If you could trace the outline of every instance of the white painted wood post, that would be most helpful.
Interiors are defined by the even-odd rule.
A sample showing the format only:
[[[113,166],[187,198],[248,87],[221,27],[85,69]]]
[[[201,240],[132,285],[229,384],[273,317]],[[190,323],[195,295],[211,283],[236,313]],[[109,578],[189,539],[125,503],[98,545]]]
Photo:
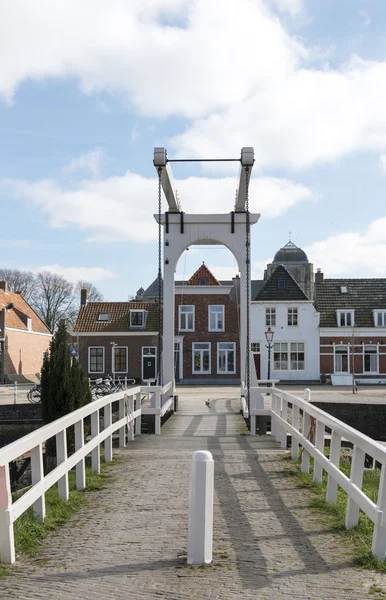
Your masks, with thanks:
[[[99,409],[91,414],[91,438],[97,437],[100,432],[99,413]],[[92,459],[92,471],[97,472],[95,473],[100,473],[100,443],[91,451]]]
[[[134,410],[134,398],[131,394],[131,396],[129,396],[127,401],[128,413],[128,421],[129,425],[128,430],[128,441],[133,441],[134,439],[134,422],[132,418]]]
[[[374,525],[372,544],[372,554],[380,560],[384,561],[386,552],[386,477],[386,469],[385,465],[382,465],[378,493],[377,506],[383,513],[383,525]],[[1,535],[0,540],[1,542]]]
[[[42,444],[39,444],[30,450],[31,462],[31,474],[32,486],[33,486],[40,482],[44,477],[43,461]],[[34,515],[37,519],[44,520],[46,512],[45,501],[45,494],[43,491],[42,494],[33,504],[33,509]]]
[[[363,480],[364,469],[365,453],[363,450],[356,446],[354,446],[350,472],[350,481],[356,485],[361,489]],[[358,524],[359,516],[359,507],[349,495],[348,497],[345,525],[346,525],[346,529],[350,529],[354,527]]]
[[[67,441],[66,428],[56,435],[56,444],[57,466],[67,460]],[[58,481],[58,495],[67,501],[69,498],[69,492],[68,471]]]
[[[341,436],[334,431],[332,431],[330,451],[330,456],[329,460],[336,466],[339,467],[340,460],[341,440]],[[338,485],[330,474],[328,474],[327,488],[326,497],[326,502],[336,502],[337,494],[337,489]]]
[[[195,451],[192,458],[190,478],[189,507],[188,538],[188,550],[187,563],[194,565],[208,564],[212,562],[213,517],[214,472],[214,461],[211,453],[207,451]]]
[[[161,409],[162,403],[161,398],[162,400],[162,388],[160,388],[156,391],[155,402],[156,408],[157,408]],[[161,414],[156,414],[155,417],[155,434],[156,434],[160,435],[161,431]]]
[[[254,414],[250,414],[250,431],[251,435],[256,435],[256,415]]]
[[[76,489],[81,490],[86,487],[85,464],[85,458],[82,458],[76,465]],[[75,451],[81,449],[84,445],[84,426],[83,419],[81,419],[74,424],[75,434]]]
[[[323,454],[324,452],[324,442],[325,426],[323,422],[316,420],[315,447]],[[313,481],[316,483],[322,483],[323,474],[323,470],[322,466],[318,463],[317,459],[314,459]]]
[[[294,404],[293,403],[292,416],[292,424],[294,428],[298,431],[299,431],[299,419],[300,411],[298,406]],[[298,453],[299,445],[297,441],[292,436],[291,455],[292,460],[297,460],[298,458]]]
[[[14,385],[14,404],[17,404],[17,383],[15,380]]]
[[[308,402],[310,402],[311,398],[311,390],[308,388],[307,388],[303,391],[305,391],[305,400]]]
[[[11,564],[15,562],[14,534],[13,527],[13,523],[10,516],[10,509],[12,505],[12,500],[9,469],[9,465],[7,464],[3,466],[0,466],[0,563]]]
[[[301,472],[305,473],[309,473],[310,467],[310,455],[308,451],[303,447],[302,451],[301,466]],[[303,436],[307,439],[309,438],[311,423],[311,419],[310,415],[303,410]]]
[[[275,414],[276,412],[277,400],[277,396],[273,393],[272,392],[271,399],[272,404],[271,425],[271,435],[276,438],[276,434],[277,422]]]
[[[119,447],[122,448],[126,447],[126,427],[124,426],[119,429]],[[125,418],[125,399],[124,397],[119,400],[119,418],[120,420],[124,418]]]
[[[283,399],[282,402],[281,411],[281,415],[284,420],[288,422],[288,403],[287,401]],[[287,432],[284,427],[281,430],[280,442],[281,440],[281,448],[283,449],[287,449]]]
[[[112,439],[112,435],[109,435],[106,439],[104,444],[105,454],[105,461],[110,463],[113,459]],[[104,407],[104,429],[107,429],[112,423],[112,407],[111,402]]]
[[[135,435],[140,435],[141,433],[141,415],[135,419]],[[140,392],[135,395],[135,411],[139,410],[141,407],[141,392]]]

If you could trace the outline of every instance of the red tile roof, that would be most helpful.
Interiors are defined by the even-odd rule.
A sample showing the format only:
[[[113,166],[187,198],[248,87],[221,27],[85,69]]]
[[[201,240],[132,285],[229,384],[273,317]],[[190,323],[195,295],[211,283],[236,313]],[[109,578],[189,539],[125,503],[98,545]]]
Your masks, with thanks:
[[[5,319],[6,327],[11,328],[28,331],[28,318],[30,318],[32,322],[32,332],[39,333],[51,334],[49,329],[23,297],[21,294],[10,292],[6,292],[0,289],[0,310],[9,307],[5,313]]]
[[[205,264],[204,261],[203,263],[192,276],[188,281],[186,285],[199,285],[199,279],[207,279],[207,283],[204,285],[214,285],[218,286],[221,285],[220,283],[211,272]]]
[[[158,331],[158,303],[152,302],[89,302],[85,306],[81,306],[79,310],[74,328],[74,332],[104,332],[113,331],[117,332],[132,331]],[[130,310],[144,310],[148,312],[146,324],[144,328],[134,327],[130,327]],[[108,322],[98,321],[98,317],[100,313],[108,313],[109,318]]]

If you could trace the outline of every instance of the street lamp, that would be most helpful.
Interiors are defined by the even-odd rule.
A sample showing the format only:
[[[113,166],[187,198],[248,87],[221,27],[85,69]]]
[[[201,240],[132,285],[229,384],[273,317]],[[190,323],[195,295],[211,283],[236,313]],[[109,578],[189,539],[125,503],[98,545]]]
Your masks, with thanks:
[[[266,347],[268,350],[268,381],[270,380],[271,370],[271,351],[273,344],[272,345],[274,334],[274,330],[273,332],[269,326],[267,330],[265,333],[266,340],[267,342]]]

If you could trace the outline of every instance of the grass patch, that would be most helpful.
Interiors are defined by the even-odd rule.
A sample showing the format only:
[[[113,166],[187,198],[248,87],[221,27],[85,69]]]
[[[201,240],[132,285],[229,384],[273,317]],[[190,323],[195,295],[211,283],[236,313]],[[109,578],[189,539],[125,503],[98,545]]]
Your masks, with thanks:
[[[300,468],[300,458],[296,461],[291,460],[290,455],[286,455],[282,458],[285,463],[284,470],[285,474],[293,479],[296,486],[309,491],[309,507],[321,516],[321,524],[327,531],[339,534],[345,546],[351,550],[353,561],[356,566],[386,573],[386,563],[374,558],[371,554],[372,537],[374,525],[367,515],[360,511],[358,526],[346,531],[345,520],[348,496],[338,485],[337,501],[333,503],[325,502],[327,483],[327,474],[323,472],[323,479],[322,484],[313,483],[313,458],[310,456],[310,473],[301,473]],[[373,502],[377,501],[380,472],[376,470],[364,470],[362,490]],[[343,450],[340,462],[340,470],[349,477],[351,464]]]
[[[85,492],[93,492],[103,490],[115,480],[111,472],[113,465],[123,460],[116,455],[111,463],[101,462],[101,470],[100,474],[93,472],[90,467],[86,467],[86,488],[80,491],[76,489],[76,476],[75,471],[69,472],[69,500],[67,501],[59,497],[56,484],[46,492],[46,517],[43,522],[34,517],[32,506],[15,521],[14,526],[15,549],[16,555],[21,554],[31,557],[36,557],[42,550],[42,543],[49,533],[57,529],[67,522],[82,506],[87,506],[89,499]],[[11,574],[12,567],[0,564],[0,577]],[[14,501],[24,494],[19,492],[12,495]]]

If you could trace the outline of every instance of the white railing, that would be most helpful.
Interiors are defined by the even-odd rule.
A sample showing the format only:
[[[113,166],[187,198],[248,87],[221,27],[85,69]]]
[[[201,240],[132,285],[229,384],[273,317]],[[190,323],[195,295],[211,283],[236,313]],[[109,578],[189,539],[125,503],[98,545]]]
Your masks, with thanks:
[[[127,440],[133,440],[135,435],[141,433],[141,414],[154,414],[156,421],[156,433],[160,433],[161,418],[172,406],[174,398],[168,396],[173,386],[169,386],[158,387],[139,386],[107,395],[43,427],[0,449],[0,563],[15,563],[15,556],[13,522],[31,506],[37,518],[44,520],[46,511],[45,500],[45,492],[57,482],[59,496],[68,501],[69,495],[68,472],[75,467],[76,471],[76,489],[84,489],[86,485],[85,457],[91,453],[91,466],[93,471],[100,473],[100,447],[104,442],[104,457],[107,462],[113,461],[113,434],[119,431],[119,447],[125,447]],[[30,452],[32,485],[29,490],[13,503],[12,499],[9,465],[13,461]],[[43,468],[43,454],[46,441],[55,437],[56,443],[57,467],[45,476]],[[74,427],[75,437],[75,452],[69,456],[67,450],[67,431],[68,427]],[[84,420],[90,417],[91,431],[90,437],[86,442]],[[150,398],[151,406],[145,409],[141,405],[141,397],[145,393]],[[118,401],[118,419],[113,423],[112,404]],[[100,431],[100,419],[102,408],[104,429]],[[161,407],[161,397],[168,398]]]
[[[301,464],[301,472],[309,472],[311,455],[314,459],[313,480],[317,483],[322,483],[323,469],[328,474],[326,498],[326,502],[336,502],[338,485],[347,493],[348,497],[345,523],[347,530],[358,525],[359,513],[360,509],[374,522],[372,545],[372,554],[384,562],[386,551],[386,450],[382,445],[309,403],[310,391],[306,390],[307,401],[276,388],[261,388],[272,394],[271,421],[271,432],[280,443],[283,449],[287,448],[287,435],[291,436],[291,452],[293,460],[298,458],[299,445],[302,447]],[[362,490],[362,486],[366,454],[381,465],[381,469],[377,503],[373,502]],[[350,477],[346,476],[339,468],[342,438],[349,441],[353,447]],[[324,448],[327,426],[331,431],[331,443],[329,457],[324,456]]]

